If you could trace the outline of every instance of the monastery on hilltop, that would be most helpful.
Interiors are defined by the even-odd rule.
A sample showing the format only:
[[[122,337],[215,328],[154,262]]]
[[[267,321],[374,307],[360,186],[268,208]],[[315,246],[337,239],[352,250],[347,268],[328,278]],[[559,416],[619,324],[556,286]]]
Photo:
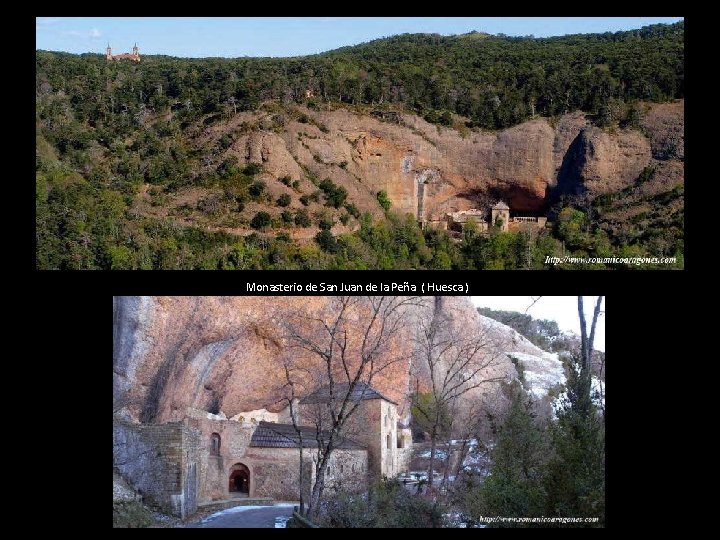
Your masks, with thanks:
[[[140,62],[139,50],[136,43],[135,44],[131,53],[124,53],[113,56],[111,48],[109,44],[106,50],[106,59],[109,63],[110,61],[129,60],[135,62]]]

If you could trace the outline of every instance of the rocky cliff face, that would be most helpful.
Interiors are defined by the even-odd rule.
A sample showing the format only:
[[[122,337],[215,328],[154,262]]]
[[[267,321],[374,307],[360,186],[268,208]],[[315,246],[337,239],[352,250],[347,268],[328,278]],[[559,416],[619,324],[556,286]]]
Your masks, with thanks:
[[[321,178],[328,177],[348,190],[349,196],[361,209],[381,214],[375,196],[379,190],[386,190],[395,209],[417,215],[422,210],[426,219],[440,218],[446,212],[475,207],[489,199],[505,198],[516,213],[540,213],[547,209],[549,195],[557,193],[587,193],[592,196],[622,189],[632,184],[645,167],[658,160],[681,162],[684,158],[684,103],[679,101],[674,103],[646,105],[642,130],[624,129],[608,131],[593,127],[582,112],[566,114],[550,124],[547,119],[536,119],[500,132],[469,132],[463,135],[456,130],[432,125],[413,115],[398,115],[390,122],[344,109],[320,111],[297,107],[294,113],[303,115],[303,121],[290,120],[288,115],[261,111],[241,113],[230,122],[209,127],[199,134],[200,144],[212,144],[224,134],[233,134],[236,138],[226,154],[236,155],[243,163],[262,162],[268,179],[290,176],[308,183],[306,192],[314,187],[304,178],[307,171]],[[676,180],[677,167],[671,167]]]
[[[277,411],[283,407],[284,381],[283,358],[299,353],[289,348],[283,338],[283,325],[299,305],[308,317],[322,315],[331,305],[328,297],[277,297],[113,297],[113,396],[116,407],[124,407],[131,418],[145,422],[163,422],[181,418],[189,407],[223,412],[228,418],[240,412],[262,408]],[[427,299],[425,305],[414,308],[397,339],[391,345],[391,354],[403,359],[373,379],[373,386],[400,404],[400,417],[408,415],[407,395],[415,385],[426,386],[427,380],[421,362],[413,358],[414,316],[432,316],[436,309],[447,315],[453,327],[467,333],[485,333],[492,338],[495,350],[489,352],[497,357],[493,370],[486,375],[514,377],[517,373],[507,352],[535,358],[532,371],[551,371],[557,367],[555,361],[510,328],[478,314],[467,298],[439,297]],[[487,387],[466,397],[473,400],[491,387]]]
[[[558,177],[559,190],[564,193],[580,194],[588,192],[592,195],[619,191],[633,183],[651,160],[650,141],[640,132],[635,130],[621,131],[612,135],[596,127],[584,127],[573,142],[567,152]]]

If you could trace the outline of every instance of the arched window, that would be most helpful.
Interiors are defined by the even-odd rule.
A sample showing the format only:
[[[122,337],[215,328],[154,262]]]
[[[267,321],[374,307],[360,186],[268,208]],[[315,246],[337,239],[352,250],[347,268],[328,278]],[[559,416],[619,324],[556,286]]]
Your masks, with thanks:
[[[214,455],[219,455],[220,453],[220,449],[221,439],[219,434],[215,433],[214,432],[211,436],[211,454]]]
[[[340,474],[343,474],[344,470],[344,467],[341,463],[340,468]]]
[[[386,441],[387,449],[391,449],[391,438],[390,434],[387,434],[386,439]]]
[[[403,448],[404,439],[403,436],[399,435],[398,434],[397,443],[397,448],[401,449],[402,448]]]

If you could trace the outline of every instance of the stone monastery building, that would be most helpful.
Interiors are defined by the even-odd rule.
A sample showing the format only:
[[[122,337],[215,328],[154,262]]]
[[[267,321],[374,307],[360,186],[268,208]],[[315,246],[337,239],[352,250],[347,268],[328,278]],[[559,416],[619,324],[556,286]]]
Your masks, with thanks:
[[[109,44],[106,50],[106,59],[108,62],[112,61],[127,60],[136,62],[140,62],[139,50],[136,43],[135,44],[131,53],[124,53],[113,56],[111,48]]]
[[[201,503],[240,497],[269,497],[279,500],[297,500],[299,493],[299,450],[302,443],[304,466],[303,491],[307,498],[315,480],[314,460],[317,455],[317,431],[314,419],[327,410],[330,397],[328,387],[322,387],[295,403],[296,419],[302,434],[301,438],[293,426],[289,407],[275,414],[264,409],[240,413],[230,418],[191,408],[187,409],[183,418],[164,424],[137,424],[123,421],[114,426],[114,453],[118,456],[115,465],[121,473],[136,485],[144,497],[173,514],[184,517],[194,512]],[[394,476],[407,470],[411,454],[412,439],[410,429],[399,422],[397,404],[366,384],[357,383],[349,398],[357,407],[347,421],[344,436],[334,450],[326,475],[326,489],[342,488],[364,490],[372,480]],[[347,394],[348,385],[335,384],[334,396]]]

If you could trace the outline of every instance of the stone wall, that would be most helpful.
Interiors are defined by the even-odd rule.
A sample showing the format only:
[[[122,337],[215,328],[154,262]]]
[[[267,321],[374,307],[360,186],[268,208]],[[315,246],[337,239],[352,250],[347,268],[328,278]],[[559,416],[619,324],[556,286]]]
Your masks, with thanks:
[[[380,473],[382,476],[393,477],[397,474],[395,467],[395,456],[397,448],[397,423],[398,419],[396,411],[396,406],[383,400],[381,402],[382,421],[380,425],[380,438],[382,451],[381,454],[381,468]]]
[[[330,495],[333,491],[355,492],[362,492],[367,490],[368,470],[368,455],[366,450],[341,450],[335,449],[331,457],[330,462],[325,478],[325,488]],[[311,481],[315,481],[314,467]]]
[[[402,429],[398,429],[397,432],[398,441],[402,439],[402,448],[397,448],[395,452],[395,463],[394,470],[396,475],[403,472],[407,472],[409,469],[409,465],[412,458],[412,434],[410,428],[406,428]]]
[[[412,459],[413,450],[412,446],[405,448],[396,450],[395,461],[395,470],[397,475],[404,472],[408,472],[410,468],[410,463]]]
[[[200,490],[198,465],[202,442],[197,431],[186,426],[181,430],[182,436],[182,440],[179,448],[180,452],[182,476],[181,475],[182,489],[181,493],[170,496],[175,506],[180,508],[180,514],[183,518],[195,512],[199,501]]]
[[[244,464],[252,465],[251,474],[255,477],[252,495],[272,497],[278,500],[297,501],[299,494],[299,449],[287,448],[249,448]],[[363,450],[337,450],[333,451],[325,478],[325,490],[330,493],[336,490],[351,491],[364,491],[367,487],[367,452]],[[317,450],[304,449],[303,454],[304,465],[303,476],[304,498],[309,501],[310,491],[315,481],[315,462],[317,458]],[[251,475],[251,485],[253,480]]]
[[[300,491],[299,464],[299,448],[260,448],[250,447],[242,461],[251,471],[250,483],[251,487],[251,497],[271,497],[277,500],[298,501]],[[304,468],[303,472],[304,496],[309,498],[313,467],[312,459],[313,451],[305,449],[303,453]]]
[[[198,499],[198,476],[197,466],[199,438],[198,432],[180,423],[170,423],[162,425],[147,425],[133,424],[120,420],[115,420],[113,426],[113,467],[134,486],[148,503],[159,507],[169,513],[184,518],[196,510]]]
[[[250,447],[251,438],[256,426],[228,420],[218,420],[206,418],[187,418],[186,423],[198,433],[199,448],[198,453],[199,502],[229,498],[229,477],[231,468],[238,463],[245,465],[250,471],[249,493],[250,497],[271,497],[277,500],[298,500],[300,483],[299,472],[299,448],[270,448]],[[366,450],[335,450],[331,460],[327,486],[331,489],[341,483],[361,487],[366,486],[367,454]],[[303,452],[305,465],[303,476],[305,495],[309,497],[311,486],[314,481],[314,465],[312,461],[318,451],[306,448]],[[214,455],[211,442],[213,433],[220,436],[220,451]]]
[[[275,423],[279,422],[278,413],[273,413],[264,408],[250,411],[241,412],[230,418],[230,420],[247,423],[256,424],[262,421],[273,422]]]
[[[114,467],[151,503],[174,515],[184,518],[195,511],[197,504],[230,497],[229,484],[231,468],[237,464],[245,465],[250,472],[249,497],[271,497],[277,500],[298,500],[301,484],[299,474],[299,448],[262,448],[249,446],[256,426],[193,410],[184,421],[161,424],[135,424],[120,420],[114,423]],[[326,475],[326,490],[363,491],[367,489],[369,476],[375,479],[396,474],[396,430],[397,414],[393,405],[381,400],[367,400],[361,403],[351,418],[350,427],[355,441],[372,446],[372,465],[366,449],[334,449]],[[303,450],[304,467],[302,483],[305,497],[309,497],[315,478],[316,449]],[[213,437],[219,437],[219,447],[213,444]],[[386,448],[389,435],[391,448]]]
[[[398,418],[396,406],[384,400],[378,399],[361,401],[356,409],[350,417],[346,425],[345,436],[368,448],[368,466],[370,480],[378,480],[385,476],[391,477],[395,475],[395,452],[397,444],[396,426]],[[390,448],[388,448],[388,435],[390,442]]]
[[[200,443],[198,458],[200,493],[200,498],[203,502],[228,498],[229,494],[229,481],[230,469],[237,463],[242,463],[249,467],[249,464],[244,461],[246,453],[256,426],[227,420],[219,420],[204,418],[187,418],[184,422],[198,431]],[[218,454],[213,453],[211,440],[213,434],[220,435],[220,445]],[[251,468],[250,495],[253,496],[253,476]]]

